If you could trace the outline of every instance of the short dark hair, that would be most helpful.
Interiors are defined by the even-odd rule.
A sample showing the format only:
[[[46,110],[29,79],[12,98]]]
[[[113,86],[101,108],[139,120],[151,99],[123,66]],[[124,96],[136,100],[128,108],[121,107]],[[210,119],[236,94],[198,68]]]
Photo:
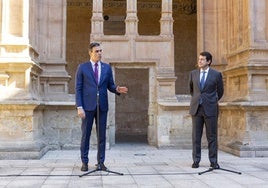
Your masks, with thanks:
[[[100,43],[94,42],[93,42],[89,44],[89,46],[88,50],[91,51],[92,51],[93,48],[97,46],[100,46]]]
[[[205,51],[200,53],[201,56],[205,56],[207,61],[211,61],[210,62],[209,66],[212,62],[212,55],[208,52]]]

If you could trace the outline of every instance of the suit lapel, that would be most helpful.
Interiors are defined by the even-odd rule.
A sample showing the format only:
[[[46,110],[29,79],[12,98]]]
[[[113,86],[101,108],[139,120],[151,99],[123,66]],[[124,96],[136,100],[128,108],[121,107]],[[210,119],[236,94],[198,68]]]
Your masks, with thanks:
[[[200,84],[200,70],[197,70],[195,75],[195,79],[198,86],[201,91]]]
[[[96,84],[95,76],[94,78],[94,73],[91,62],[90,61],[87,65],[87,67],[89,71],[86,72],[89,72],[90,75],[95,82]]]
[[[210,68],[207,73],[207,75],[204,85],[203,90],[205,88],[208,82],[208,81],[211,77],[211,68]]]

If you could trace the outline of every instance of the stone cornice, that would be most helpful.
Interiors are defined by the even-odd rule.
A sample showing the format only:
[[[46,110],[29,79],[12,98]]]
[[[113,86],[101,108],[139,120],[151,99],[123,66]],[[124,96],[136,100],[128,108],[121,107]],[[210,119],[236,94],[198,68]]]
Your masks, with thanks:
[[[197,10],[197,8],[196,1],[192,0],[189,0],[185,1],[178,1],[180,2],[174,1],[173,4],[172,9],[177,12],[181,14],[185,14],[188,15],[192,14],[196,14]],[[138,2],[137,7],[140,10],[146,10],[146,11],[155,9],[157,10],[161,9],[161,2]],[[116,9],[121,8],[126,8],[126,2],[124,1],[105,1],[102,5],[106,8],[111,8]],[[68,0],[67,2],[67,6],[70,7],[92,7],[92,3],[87,1],[88,0],[73,1],[75,0]]]
[[[38,59],[39,55],[37,51],[31,46],[27,44],[22,44],[18,43],[14,44],[6,43],[0,43],[0,48],[5,52],[1,54],[1,57],[2,61],[7,60],[7,59],[12,62],[15,61],[15,62],[20,61],[21,61],[21,57],[22,58],[27,61],[32,61],[38,64]],[[14,57],[14,53],[16,54],[16,58]],[[19,58],[20,60],[17,59]]]
[[[227,57],[229,59],[233,58],[237,56],[242,56],[240,55],[244,56],[245,55],[250,56],[258,54],[262,54],[262,55],[264,54],[268,56],[268,48],[262,47],[256,47],[252,48],[252,47],[250,48],[245,48],[240,50],[234,51],[231,53],[227,54],[226,58]]]
[[[240,102],[224,102],[220,103],[220,107],[223,109],[228,109],[228,110],[232,109],[236,109],[253,110],[266,110],[267,112],[268,106],[268,101],[240,101],[242,102],[238,101]]]

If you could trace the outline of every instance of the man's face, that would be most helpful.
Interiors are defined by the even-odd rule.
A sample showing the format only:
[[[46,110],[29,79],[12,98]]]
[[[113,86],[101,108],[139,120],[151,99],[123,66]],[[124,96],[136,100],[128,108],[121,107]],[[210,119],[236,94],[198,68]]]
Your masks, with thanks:
[[[95,46],[97,47],[93,47],[91,51],[89,51],[89,54],[90,58],[93,62],[97,62],[101,60],[102,54],[102,50],[100,46]]]
[[[210,63],[211,62],[206,60],[206,56],[201,56],[200,54],[198,62],[198,67],[202,69],[207,69]]]

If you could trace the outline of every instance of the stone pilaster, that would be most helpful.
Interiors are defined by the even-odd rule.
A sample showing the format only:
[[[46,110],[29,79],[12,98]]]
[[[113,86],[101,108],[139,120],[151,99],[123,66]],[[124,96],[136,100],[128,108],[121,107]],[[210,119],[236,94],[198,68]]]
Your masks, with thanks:
[[[27,0],[18,1],[12,0],[9,1],[1,1],[1,27],[0,50],[0,87],[1,91],[0,98],[0,158],[3,159],[7,158],[12,159],[18,158],[22,159],[27,158],[39,158],[46,152],[46,148],[43,142],[43,138],[38,127],[42,125],[41,114],[35,112],[35,108],[40,104],[40,74],[42,73],[42,69],[38,61],[38,54],[36,46],[32,45],[34,40],[30,35],[33,22],[29,21],[35,17],[35,11],[30,11],[33,5]]]
[[[1,13],[2,21],[1,25],[0,52],[0,68],[1,93],[0,98],[11,101],[13,100],[35,100],[39,98],[39,75],[42,70],[40,66],[37,61],[38,55],[39,55],[36,50],[31,44],[30,36],[30,23],[29,25],[30,17],[34,14],[28,11],[30,6],[28,1],[23,1],[18,2],[14,1],[3,1],[1,9],[2,9]]]
[[[211,51],[215,58],[212,65],[223,72],[225,87],[225,93],[221,105],[219,117],[219,147],[224,150],[240,156],[267,156],[268,140],[267,123],[266,116],[268,96],[267,84],[268,68],[268,50],[267,46],[268,42],[267,28],[268,24],[267,15],[268,2],[264,0],[256,1],[212,1],[204,0],[199,2],[200,13],[198,17],[200,21],[198,37],[200,42],[198,46],[201,50]]]
[[[66,0],[61,0],[59,1],[38,1],[37,5],[38,11],[37,15],[38,19],[38,26],[36,29],[38,41],[39,41],[38,45],[39,55],[40,53],[39,60],[40,64],[44,71],[41,75],[40,83],[40,87],[42,95],[43,100],[55,101],[70,100],[68,94],[68,84],[70,77],[65,69],[66,63],[65,55],[66,39],[65,41],[66,33]]]

